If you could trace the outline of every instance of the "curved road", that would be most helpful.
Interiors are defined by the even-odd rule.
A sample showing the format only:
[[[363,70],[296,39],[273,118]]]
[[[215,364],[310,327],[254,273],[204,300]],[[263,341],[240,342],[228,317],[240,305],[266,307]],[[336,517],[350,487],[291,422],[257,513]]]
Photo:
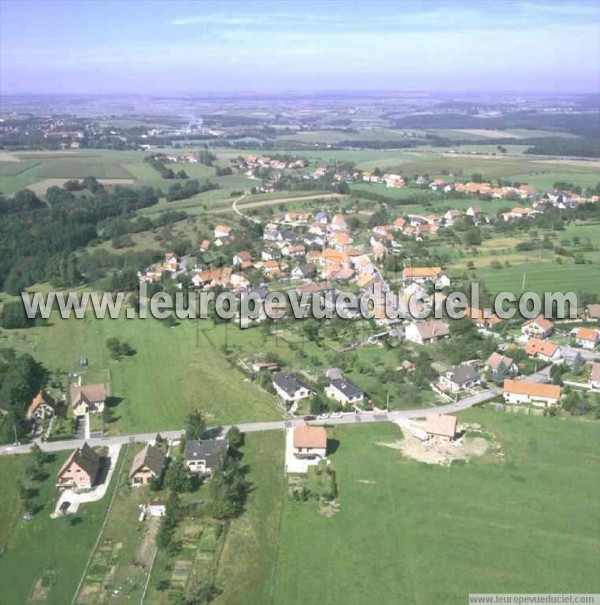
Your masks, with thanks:
[[[498,386],[449,404],[431,408],[424,408],[409,410],[401,410],[373,412],[364,412],[357,414],[352,412],[344,413],[342,417],[313,421],[312,424],[325,425],[350,425],[364,423],[393,421],[401,419],[421,418],[430,413],[455,413],[472,407],[493,398],[502,392]],[[138,442],[147,442],[152,440],[156,437],[157,431],[150,433],[146,433],[97,438],[91,438],[87,440],[70,440],[42,443],[38,443],[43,450],[48,452],[70,450],[81,447],[85,441],[91,446],[107,446]],[[282,430],[286,428],[296,426],[304,421],[300,418],[286,420],[262,422],[244,423],[237,425],[242,432],[255,432],[275,430]],[[27,454],[30,450],[31,444],[0,447],[0,455]],[[184,430],[158,431],[164,438],[175,439],[183,437]],[[226,430],[230,427],[212,427]]]

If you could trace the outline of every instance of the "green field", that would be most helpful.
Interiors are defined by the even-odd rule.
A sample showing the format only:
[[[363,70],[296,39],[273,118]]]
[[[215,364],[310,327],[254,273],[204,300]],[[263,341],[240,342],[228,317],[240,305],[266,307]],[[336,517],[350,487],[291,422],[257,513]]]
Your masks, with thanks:
[[[285,488],[285,479],[281,470],[283,466],[283,433],[278,431],[246,435],[243,463],[250,465],[253,488],[250,494],[244,515],[231,523],[219,565],[217,583],[224,588],[224,592],[216,602],[220,605],[268,604],[273,602],[274,579],[277,565],[277,546],[279,538],[279,524],[283,502],[282,495]]]
[[[576,292],[591,292],[600,295],[600,264],[575,265],[571,262],[566,262],[561,265],[551,262],[533,262],[514,265],[497,269],[489,267],[475,269],[476,276],[484,281],[487,288],[494,294],[507,291],[517,294],[527,291],[532,291],[540,294],[547,291]],[[523,279],[525,275],[525,288],[523,288]]]
[[[510,179],[534,184],[538,186],[552,186],[553,182],[566,179],[582,186],[595,185],[598,181],[598,165],[568,161],[533,160],[511,157],[506,158],[462,157],[425,157],[416,161],[392,165],[386,164],[385,168],[409,177],[427,174],[431,177],[443,176],[443,170],[455,174],[461,173],[468,178],[475,173],[482,174],[485,179]]]
[[[599,592],[600,582],[593,563],[600,557],[600,485],[597,479],[597,467],[600,456],[600,426],[596,424],[499,414],[489,411],[471,411],[462,419],[480,423],[501,442],[505,460],[480,459],[460,468],[429,467],[404,458],[397,451],[376,444],[398,440],[401,431],[391,424],[330,430],[327,437],[339,440],[339,447],[331,459],[336,470],[341,510],[329,519],[318,514],[315,503],[297,503],[284,498],[273,603],[298,604],[342,603],[361,605],[367,602],[386,604],[406,603],[462,605],[470,592],[542,592]]]
[[[68,456],[67,452],[60,452],[47,469],[49,474],[42,484],[33,504],[41,508],[29,522],[21,520],[21,510],[17,497],[17,487],[28,461],[28,456],[10,457],[0,456],[0,476],[3,480],[3,489],[0,495],[0,505],[2,510],[0,530],[0,542],[5,552],[0,556],[0,603],[8,605],[29,603],[45,603],[49,605],[64,605],[70,603],[102,524],[104,520],[112,491],[112,485],[101,501],[82,506],[71,523],[66,519],[49,519],[58,495],[55,486],[55,474]]]
[[[280,418],[275,399],[251,383],[245,382],[243,374],[229,365],[219,348],[220,342],[211,337],[212,325],[207,320],[196,322],[184,320],[174,328],[169,328],[154,319],[139,320],[96,320],[89,313],[84,320],[51,318],[51,326],[34,328],[23,331],[1,331],[0,344],[29,352],[51,372],[56,371],[81,373],[84,384],[98,381],[109,382],[116,405],[112,410],[113,421],[107,427],[110,432],[130,433],[181,428],[186,414],[192,408],[199,407],[209,415],[211,423],[225,423]],[[105,341],[112,336],[128,341],[137,351],[136,355],[118,362],[110,361]],[[88,358],[89,366],[82,370],[77,363],[82,356]],[[240,332],[234,326],[231,333]]]

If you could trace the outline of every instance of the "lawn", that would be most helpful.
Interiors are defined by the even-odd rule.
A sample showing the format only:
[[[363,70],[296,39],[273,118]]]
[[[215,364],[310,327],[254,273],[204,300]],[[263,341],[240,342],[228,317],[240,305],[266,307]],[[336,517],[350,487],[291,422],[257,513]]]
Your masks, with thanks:
[[[597,466],[600,455],[600,425],[569,420],[503,415],[490,411],[475,410],[465,414],[462,419],[481,423],[499,439],[505,455],[505,461],[482,459],[461,467],[447,468],[426,466],[404,458],[396,450],[376,445],[398,439],[401,431],[392,424],[333,429],[327,435],[341,443],[331,459],[337,473],[341,510],[330,519],[319,515],[315,503],[298,503],[284,498],[274,595],[271,603],[310,605],[324,603],[362,604],[368,602],[385,603],[443,603],[448,605],[465,603],[470,592],[524,592],[535,593],[568,592],[599,592],[600,582],[593,563],[600,557],[600,485],[597,480]]]
[[[55,371],[80,373],[84,384],[99,381],[110,383],[110,390],[116,404],[111,410],[113,421],[106,425],[108,433],[134,433],[181,428],[186,414],[191,408],[198,407],[208,413],[211,423],[226,423],[279,418],[274,399],[244,379],[243,375],[225,360],[219,346],[210,336],[214,326],[207,320],[197,321],[183,320],[175,328],[169,328],[156,320],[96,319],[89,312],[83,320],[52,318],[50,326],[33,328],[23,331],[0,331],[0,344],[32,353],[51,373]],[[109,337],[117,337],[130,343],[138,352],[132,357],[116,362],[110,360],[105,342]],[[88,358],[89,366],[81,370],[78,362],[81,357]]]
[[[39,603],[62,605],[70,603],[104,519],[112,491],[112,485],[101,501],[83,506],[74,517],[63,519],[49,519],[56,501],[55,474],[69,454],[60,452],[47,468],[49,475],[43,482],[34,503],[41,508],[31,521],[23,521],[17,495],[18,482],[28,461],[27,456],[9,458],[2,456],[0,460],[0,477],[4,478],[1,499],[2,513],[0,517],[0,539],[5,550],[0,559],[0,602],[4,604]]]

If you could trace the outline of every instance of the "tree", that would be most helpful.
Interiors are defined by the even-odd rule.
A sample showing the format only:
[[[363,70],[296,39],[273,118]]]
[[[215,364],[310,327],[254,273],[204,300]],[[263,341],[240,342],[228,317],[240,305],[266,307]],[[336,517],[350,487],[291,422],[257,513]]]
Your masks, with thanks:
[[[583,369],[584,364],[584,360],[580,352],[579,351],[573,361],[572,368],[572,373],[578,377],[581,373]]]
[[[128,342],[122,341],[115,337],[112,337],[106,340],[106,346],[109,351],[110,355],[113,360],[117,360],[121,358],[126,356],[130,356],[134,355],[136,351]]]
[[[178,459],[172,459],[168,466],[165,475],[164,483],[166,487],[176,493],[188,492],[192,491],[193,483],[188,470],[184,463]]]
[[[30,449],[30,453],[32,457],[36,462],[37,464],[42,465],[46,462],[46,455],[37,443],[33,443]]]
[[[0,326],[5,329],[22,329],[31,326],[34,322],[34,320],[28,318],[26,314],[22,301],[11,301],[4,304],[0,313]]]
[[[185,605],[202,605],[213,602],[214,600],[221,592],[213,582],[207,581],[202,582],[193,586],[190,591],[189,595],[185,600]]]
[[[186,421],[186,426],[185,430],[186,434],[186,439],[191,440],[201,439],[206,430],[206,422],[203,413],[197,409],[193,409],[188,415]]]
[[[311,400],[310,410],[311,414],[323,414],[328,410],[328,406],[326,401],[317,393]]]
[[[237,426],[232,426],[227,433],[227,438],[228,446],[233,449],[236,450],[243,446],[244,442],[244,435]]]

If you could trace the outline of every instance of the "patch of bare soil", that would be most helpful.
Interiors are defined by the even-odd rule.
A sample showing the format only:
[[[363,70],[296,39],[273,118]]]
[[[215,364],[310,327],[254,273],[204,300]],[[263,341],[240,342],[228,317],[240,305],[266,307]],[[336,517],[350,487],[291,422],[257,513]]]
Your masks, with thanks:
[[[319,510],[319,514],[327,518],[331,518],[335,513],[339,512],[340,506],[339,500],[336,500],[330,501],[324,501],[320,503]]]
[[[436,465],[449,466],[456,461],[462,461],[467,462],[472,459],[481,457],[488,453],[494,453],[499,459],[503,456],[499,442],[494,441],[494,436],[482,430],[481,425],[465,425],[461,427],[462,431],[461,437],[449,443],[431,441],[423,442],[406,431],[404,440],[389,443],[379,442],[378,445],[398,450],[408,457],[423,463]]]
[[[45,582],[43,578],[40,578],[36,583],[30,596],[28,600],[28,605],[40,605],[46,602],[51,586],[50,584]]]
[[[20,162],[21,160],[16,156],[12,154],[5,152],[1,152],[0,155],[0,161],[3,162]]]

